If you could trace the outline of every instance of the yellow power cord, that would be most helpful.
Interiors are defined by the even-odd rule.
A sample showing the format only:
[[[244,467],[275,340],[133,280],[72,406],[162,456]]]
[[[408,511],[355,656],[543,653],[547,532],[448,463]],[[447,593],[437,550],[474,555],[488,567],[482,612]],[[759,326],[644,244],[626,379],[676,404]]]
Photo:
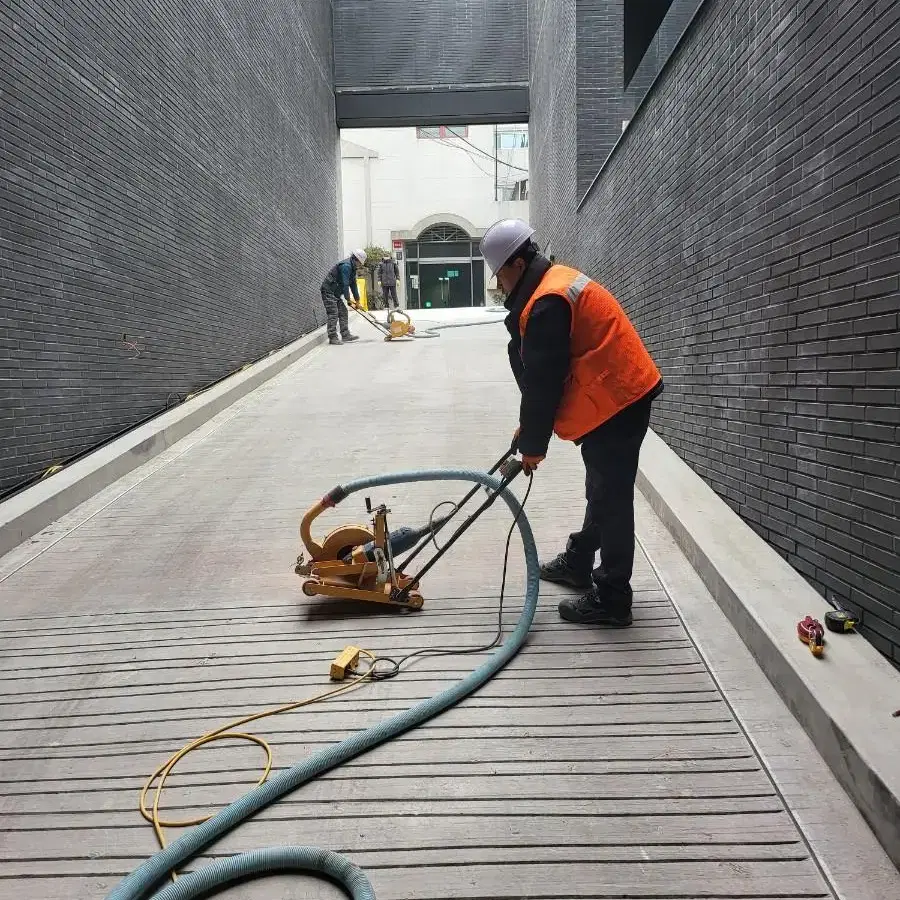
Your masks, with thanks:
[[[167,779],[178,763],[187,755],[202,746],[220,740],[231,739],[248,741],[262,747],[266,754],[265,770],[255,786],[263,784],[270,774],[273,758],[271,746],[265,739],[255,735],[232,730],[254,721],[284,713],[326,700],[359,687],[366,681],[370,680],[378,661],[376,657],[368,651],[361,649],[360,654],[365,656],[372,662],[367,670],[341,686],[299,701],[295,701],[264,711],[252,714],[232,721],[192,741],[174,754],[151,775],[145,783],[140,795],[140,811],[145,820],[151,823],[161,849],[166,847],[164,829],[189,827],[201,824],[211,818],[213,814],[189,820],[161,820],[159,810],[161,798]],[[156,782],[152,808],[147,807],[147,798]],[[173,881],[178,877],[174,871],[170,874]]]

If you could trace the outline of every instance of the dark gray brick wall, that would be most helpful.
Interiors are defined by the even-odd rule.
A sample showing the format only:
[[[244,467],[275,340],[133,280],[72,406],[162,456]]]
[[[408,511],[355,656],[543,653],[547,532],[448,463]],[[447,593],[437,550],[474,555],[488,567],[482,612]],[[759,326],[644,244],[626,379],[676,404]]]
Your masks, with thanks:
[[[7,0],[0,10],[0,447],[0,489],[7,489],[64,458],[83,451],[172,401],[311,330],[324,320],[317,286],[338,252],[338,159],[332,83],[331,5],[329,0],[273,0],[265,4],[120,0],[105,2]]]
[[[663,371],[668,387],[656,406],[653,427],[748,523],[824,594],[863,615],[863,632],[885,654],[900,662],[900,332],[897,325],[900,308],[900,77],[900,5],[887,0],[748,0],[708,0],[569,226],[580,265],[603,280],[625,303]],[[565,92],[567,73],[535,60],[533,95]],[[535,209],[539,227],[560,229],[544,200]],[[574,148],[537,148],[549,160]]]
[[[528,82],[528,0],[417,0],[413,5],[407,0],[334,0],[335,62],[335,85],[338,91],[387,87],[393,88],[511,84]]]
[[[583,195],[622,132],[622,119],[628,117],[623,114],[624,64],[623,36],[624,0],[576,0],[577,46],[577,180],[578,197]]]
[[[624,82],[624,16],[625,0],[576,0],[577,58],[576,96],[577,100],[577,191],[580,199],[586,192],[622,133],[623,123],[631,118],[674,49],[678,41],[702,0],[673,0],[651,43],[629,83]],[[642,0],[631,0],[637,5]]]
[[[561,260],[574,258],[577,236],[573,227],[578,197],[575,147],[577,138],[576,77],[576,0],[529,0],[529,58],[531,67],[539,72],[531,79],[530,160],[529,206],[531,218],[542,226],[538,238]]]

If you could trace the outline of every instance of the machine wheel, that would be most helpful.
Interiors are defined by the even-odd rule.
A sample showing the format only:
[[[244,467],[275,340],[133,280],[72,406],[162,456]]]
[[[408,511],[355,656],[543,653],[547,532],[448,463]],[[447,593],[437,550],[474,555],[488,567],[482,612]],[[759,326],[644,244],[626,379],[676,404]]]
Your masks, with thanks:
[[[319,582],[315,579],[308,579],[302,583],[302,590],[305,595],[309,597],[313,597],[317,595],[315,589]]]

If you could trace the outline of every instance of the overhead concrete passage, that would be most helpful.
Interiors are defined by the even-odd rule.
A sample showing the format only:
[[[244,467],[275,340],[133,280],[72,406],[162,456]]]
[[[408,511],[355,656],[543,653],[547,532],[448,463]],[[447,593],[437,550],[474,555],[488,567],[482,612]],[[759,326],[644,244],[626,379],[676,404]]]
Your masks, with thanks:
[[[497,122],[524,122],[528,120],[528,87],[527,0],[420,0],[414,4],[406,0],[334,0],[334,79],[338,127],[390,127],[435,124],[473,124]]]
[[[330,659],[349,642],[388,656],[428,647],[476,646],[493,636],[508,514],[493,509],[424,582],[425,608],[409,616],[307,599],[294,572],[298,520],[305,508],[338,482],[371,473],[426,467],[488,467],[507,443],[517,412],[501,325],[445,331],[440,338],[390,346],[359,322],[360,343],[314,350],[270,382],[0,560],[0,718],[0,900],[98,900],[154,850],[153,834],[136,809],[144,777],[184,742],[235,716],[325,689]],[[636,623],[629,631],[607,632],[565,625],[556,616],[559,591],[544,588],[530,641],[511,665],[477,694],[428,724],[305,786],[210,848],[209,856],[284,843],[314,844],[346,853],[369,872],[379,900],[459,898],[847,898],[871,900],[900,896],[900,878],[652,511],[639,500]],[[480,655],[422,659],[397,678],[252,728],[274,744],[276,769],[434,693],[478,664]],[[236,797],[258,778],[259,748],[211,747],[187,762],[162,806],[173,817],[200,815]],[[526,509],[543,553],[555,552],[581,514],[582,472],[575,448],[555,443],[534,484]],[[371,500],[390,504],[394,525],[423,523],[436,502],[462,494],[446,484],[374,491]],[[338,898],[338,889],[309,879],[277,877],[231,889],[228,900]],[[509,628],[522,605],[523,571],[516,539],[503,619]],[[358,495],[330,514],[324,525],[366,518]]]

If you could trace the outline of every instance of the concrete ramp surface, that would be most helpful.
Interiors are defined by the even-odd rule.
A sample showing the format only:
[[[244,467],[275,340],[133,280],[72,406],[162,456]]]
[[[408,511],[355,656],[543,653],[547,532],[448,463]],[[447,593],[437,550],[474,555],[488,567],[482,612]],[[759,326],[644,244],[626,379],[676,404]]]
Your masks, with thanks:
[[[5,900],[98,900],[156,849],[154,835],[136,808],[142,780],[182,744],[230,718],[325,690],[330,660],[348,643],[394,658],[420,648],[478,646],[495,630],[507,512],[493,508],[423,583],[424,609],[412,615],[303,597],[294,569],[301,513],[334,484],[375,472],[438,467],[487,468],[502,451],[517,420],[517,401],[500,324],[448,330],[438,339],[390,345],[357,320],[358,344],[315,349],[280,375],[0,560],[0,766],[0,899]],[[635,624],[611,633],[563,624],[555,611],[561,591],[544,587],[530,642],[510,666],[474,696],[435,720],[298,790],[209,848],[208,858],[276,844],[313,844],[345,853],[368,872],[380,900],[459,898],[883,898],[900,896],[897,874],[646,503],[640,498]],[[274,746],[276,769],[434,693],[477,665],[480,655],[424,658],[397,677],[250,728]],[[164,816],[198,817],[237,797],[257,780],[263,758],[257,746],[218,744],[187,759],[163,801]],[[555,441],[526,507],[543,555],[555,552],[582,514],[582,471],[575,449]],[[461,497],[466,485],[433,484],[374,491],[371,500],[391,506],[393,524],[423,524],[437,501]],[[339,889],[312,879],[277,877],[232,888],[228,898],[338,898]],[[523,568],[515,538],[503,622],[514,623],[522,604]],[[358,495],[329,515],[325,524],[367,519]],[[432,320],[481,321],[489,312],[435,315]],[[705,629],[687,631],[685,619],[702,619]]]

